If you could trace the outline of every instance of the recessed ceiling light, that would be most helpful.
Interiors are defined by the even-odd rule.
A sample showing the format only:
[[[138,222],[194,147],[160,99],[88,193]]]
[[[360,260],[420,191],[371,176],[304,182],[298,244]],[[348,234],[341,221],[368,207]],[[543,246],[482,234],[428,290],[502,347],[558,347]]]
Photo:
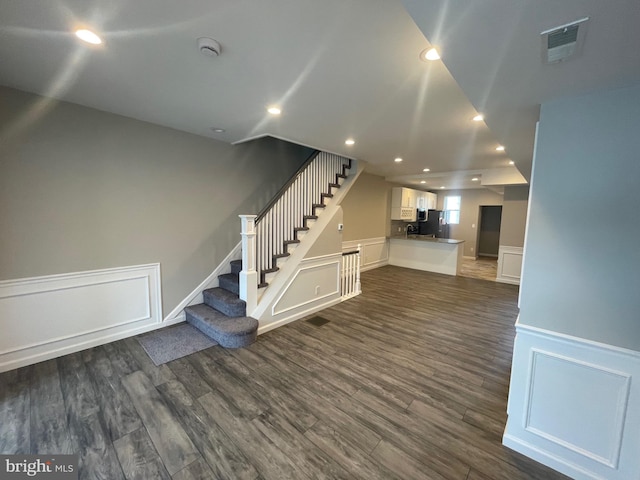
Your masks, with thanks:
[[[440,189],[445,189],[445,186],[440,186]]]
[[[423,180],[419,182],[422,184],[426,184],[427,183],[426,180]]]
[[[398,157],[394,159],[394,162],[399,163],[403,161],[403,159],[399,157]]]
[[[225,129],[221,128],[211,128],[211,130],[215,133],[224,133],[225,131]]]
[[[424,167],[423,172],[428,172],[431,170],[429,168],[425,168]]]
[[[435,47],[432,47],[421,52],[420,58],[423,60],[433,61],[438,60],[441,58],[438,51]]]
[[[279,115],[281,114],[281,110],[279,107],[275,106],[272,106],[267,109],[268,113],[272,114],[273,115]]]
[[[478,181],[480,179],[478,177],[474,177],[470,180],[474,181]]]
[[[347,139],[345,142],[346,145],[354,145],[355,143],[356,142],[352,139]]]
[[[476,122],[482,121],[484,120],[484,116],[481,114],[479,114],[473,117],[473,121],[478,121]]]
[[[504,151],[505,149],[505,147],[501,145],[495,148],[497,149],[494,150],[499,151]]]
[[[103,43],[101,39],[98,35],[91,31],[86,29],[80,29],[75,31],[75,35],[80,39],[88,43],[96,45]]]
[[[509,163],[509,165],[514,165],[514,161],[510,160]]]

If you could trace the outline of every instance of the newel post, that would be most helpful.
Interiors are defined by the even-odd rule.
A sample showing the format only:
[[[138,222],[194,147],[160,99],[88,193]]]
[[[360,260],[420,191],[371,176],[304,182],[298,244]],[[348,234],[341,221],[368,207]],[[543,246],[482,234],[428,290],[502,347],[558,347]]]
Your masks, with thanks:
[[[361,292],[360,270],[361,262],[360,251],[361,253],[361,244],[357,245],[356,266],[356,275],[355,290],[355,294],[360,294]]]
[[[251,315],[257,306],[258,277],[258,273],[256,269],[256,236],[255,223],[256,215],[239,215],[241,222],[242,254],[242,269],[239,275],[239,297],[246,302],[246,311],[247,317]]]

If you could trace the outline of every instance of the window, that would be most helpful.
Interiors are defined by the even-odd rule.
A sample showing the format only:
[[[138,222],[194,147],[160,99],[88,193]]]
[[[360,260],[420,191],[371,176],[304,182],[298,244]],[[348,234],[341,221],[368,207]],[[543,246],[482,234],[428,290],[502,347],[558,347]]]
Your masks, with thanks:
[[[445,196],[444,203],[444,216],[446,223],[451,224],[459,224],[460,220],[460,214],[461,196]]]

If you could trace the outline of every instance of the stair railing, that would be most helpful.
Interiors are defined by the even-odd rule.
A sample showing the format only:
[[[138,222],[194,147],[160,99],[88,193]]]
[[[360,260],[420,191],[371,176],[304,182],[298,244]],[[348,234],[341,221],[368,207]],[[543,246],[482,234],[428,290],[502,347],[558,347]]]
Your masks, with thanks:
[[[340,156],[324,152],[315,152],[292,177],[265,208],[257,215],[240,215],[241,220],[242,252],[243,267],[240,276],[240,298],[247,302],[247,315],[257,307],[258,288],[266,286],[266,275],[278,270],[277,259],[289,256],[288,245],[299,243],[298,232],[308,230],[307,221],[317,219],[316,209],[324,207],[325,198],[331,198],[331,187],[338,185],[339,178],[345,178],[345,169],[350,167],[349,160]]]
[[[342,256],[341,277],[340,289],[341,293],[341,299],[345,300],[361,293],[360,269],[361,262],[360,255],[361,246],[359,243],[356,251],[343,252]]]

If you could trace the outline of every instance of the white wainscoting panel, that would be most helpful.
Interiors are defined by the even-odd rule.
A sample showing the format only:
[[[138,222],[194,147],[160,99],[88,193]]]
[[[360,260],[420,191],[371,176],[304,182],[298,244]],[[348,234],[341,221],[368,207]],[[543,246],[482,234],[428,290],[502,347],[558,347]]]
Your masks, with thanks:
[[[499,245],[497,275],[496,281],[504,283],[507,283],[519,285],[521,276],[523,253],[523,247],[516,247]]]
[[[361,271],[364,271],[383,266],[388,264],[389,254],[389,239],[385,237],[375,237],[377,238],[372,238],[343,242],[342,245],[342,251],[345,252],[356,250],[359,243],[361,246]]]
[[[342,254],[338,253],[304,259],[275,299],[269,309],[259,319],[260,325],[258,333],[261,334],[338,303],[341,301],[340,290],[340,277]]]
[[[515,340],[508,409],[508,419],[503,441],[505,445],[576,479],[603,479],[618,480],[640,478],[640,428],[640,353],[522,325],[517,325],[517,335]]]
[[[159,264],[146,265],[49,276],[0,282],[0,371],[8,370],[133,335],[158,327],[162,318]]]

